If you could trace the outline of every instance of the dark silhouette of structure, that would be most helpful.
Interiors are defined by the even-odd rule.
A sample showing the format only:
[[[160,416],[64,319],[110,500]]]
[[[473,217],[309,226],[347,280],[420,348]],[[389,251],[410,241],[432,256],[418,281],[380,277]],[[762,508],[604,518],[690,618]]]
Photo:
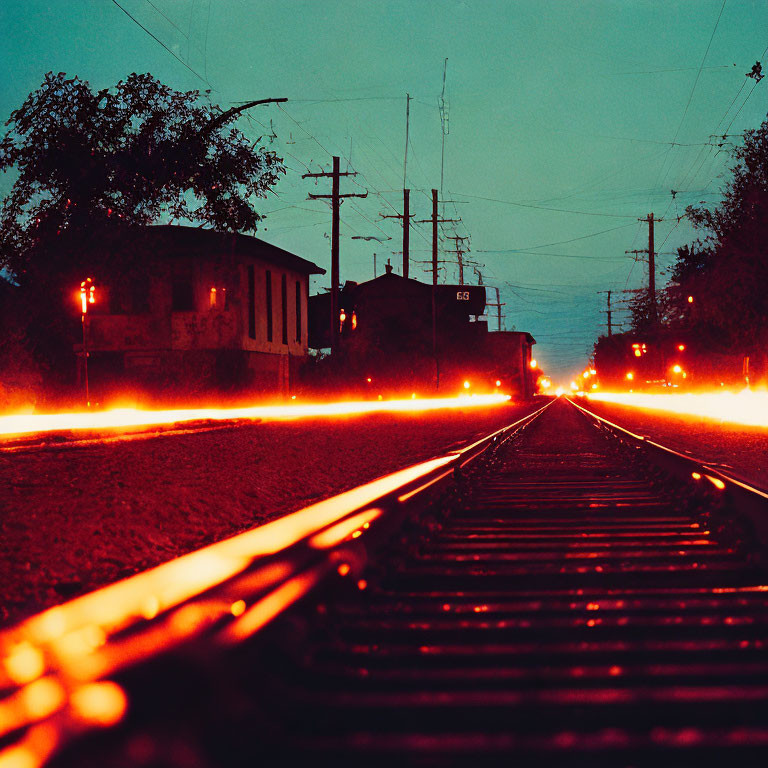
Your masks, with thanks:
[[[325,271],[313,263],[254,237],[181,226],[130,228],[121,235],[120,246],[126,254],[137,250],[152,254],[151,267],[122,274],[94,258],[92,275],[96,289],[96,301],[89,310],[89,363],[96,393],[133,386],[146,392],[187,395],[212,390],[287,394],[307,351],[308,282],[310,274],[321,274]],[[82,343],[73,345],[82,367]],[[73,293],[72,312],[77,309]]]
[[[440,369],[439,390],[451,393],[464,389],[464,381],[470,382],[470,391],[505,391],[523,397],[532,396],[535,384],[530,367],[531,348],[535,341],[530,334],[517,332],[488,332],[487,322],[480,319],[486,308],[485,286],[432,285],[396,275],[388,264],[386,274],[364,283],[347,282],[341,290],[338,329],[341,372],[350,388],[365,389],[371,384],[376,391],[431,391],[436,388],[435,369]],[[328,348],[331,341],[326,319],[330,310],[331,294],[325,293],[309,298],[310,325],[309,346],[319,349]],[[437,367],[433,354],[433,294],[435,302]]]

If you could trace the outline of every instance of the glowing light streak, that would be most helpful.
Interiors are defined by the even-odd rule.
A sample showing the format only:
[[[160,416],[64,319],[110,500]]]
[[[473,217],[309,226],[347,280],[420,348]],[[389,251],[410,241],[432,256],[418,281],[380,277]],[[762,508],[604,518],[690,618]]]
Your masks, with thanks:
[[[86,679],[106,674],[129,660],[126,650],[120,648],[115,659],[111,659],[109,643],[97,654],[92,653],[119,630],[136,622],[139,617],[155,616],[241,573],[257,558],[275,553],[327,527],[340,523],[350,510],[359,509],[453,461],[455,456],[451,454],[414,465],[310,506],[264,525],[183,556],[162,565],[45,611],[0,634],[0,649],[8,648],[0,673],[0,678],[30,677],[44,672],[33,658],[21,663],[15,655],[30,645],[39,650],[48,649],[60,668],[74,677]],[[155,642],[166,648],[195,630],[200,621],[212,620],[216,613],[209,607],[199,619],[197,615],[173,613],[174,625],[161,631]],[[361,516],[356,520],[358,529],[375,518],[373,510]],[[148,637],[147,653],[154,649],[153,641]],[[93,660],[90,668],[85,662],[86,657]],[[229,612],[231,601],[221,611]],[[198,608],[191,604],[180,610]]]
[[[353,572],[351,564],[330,559],[290,578],[291,567],[287,561],[270,562],[255,570],[251,567],[258,556],[274,554],[303,540],[324,546],[332,546],[330,539],[343,540],[353,527],[352,537],[368,529],[382,512],[371,504],[400,488],[409,487],[546,408],[550,404],[462,450],[408,467],[269,523],[51,609],[0,633],[0,687],[20,686],[0,703],[0,735],[29,725],[26,735],[14,745],[0,751],[0,768],[41,765],[69,735],[92,726],[107,726],[121,720],[128,703],[122,688],[104,678],[228,619],[229,623],[217,635],[220,642],[231,643],[248,637],[301,597],[334,569],[343,577]],[[137,633],[117,635],[120,630],[147,620],[152,622]],[[263,595],[265,588],[273,590],[253,603],[247,602],[256,590]],[[359,579],[357,589],[367,589],[367,581]],[[205,596],[221,584],[219,595]],[[328,533],[327,542],[318,535]]]
[[[225,644],[230,644],[239,642],[254,634],[289,606],[309,592],[321,578],[327,569],[327,565],[321,565],[290,579],[268,595],[260,600],[247,610],[220,633],[218,637],[219,641]]]
[[[768,427],[768,391],[745,390],[739,393],[735,393],[719,391],[706,393],[679,393],[673,394],[592,392],[588,395],[591,400],[608,402],[640,408],[662,411],[682,415],[686,415],[749,426]]]
[[[328,549],[333,547],[340,543],[350,536],[354,536],[357,531],[359,536],[359,529],[368,528],[371,522],[379,517],[382,513],[382,509],[374,509],[359,513],[313,536],[309,541],[309,545],[318,549]]]
[[[503,404],[511,399],[509,395],[508,394],[464,395],[453,397],[398,400],[356,401],[321,403],[293,403],[289,405],[266,405],[236,408],[211,408],[159,410],[117,409],[100,412],[80,412],[56,414],[35,414],[0,416],[0,435],[12,435],[56,431],[119,429],[129,427],[143,427],[201,421],[264,420],[289,420],[305,418],[329,418],[387,412],[426,412],[435,410],[485,407]]]

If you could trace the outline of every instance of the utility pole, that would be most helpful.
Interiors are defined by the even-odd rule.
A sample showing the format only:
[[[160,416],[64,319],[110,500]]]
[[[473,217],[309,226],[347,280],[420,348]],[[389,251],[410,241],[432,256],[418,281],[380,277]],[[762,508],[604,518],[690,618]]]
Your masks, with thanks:
[[[649,228],[648,245],[647,249],[632,250],[625,252],[635,254],[648,253],[648,295],[651,324],[655,326],[658,317],[656,297],[655,278],[655,258],[656,254],[654,248],[654,224],[665,220],[660,218],[655,218],[652,211],[646,218],[638,219],[638,221],[648,223]]]
[[[331,270],[331,353],[333,358],[338,355],[339,325],[339,236],[340,208],[342,199],[352,197],[366,198],[368,194],[367,190],[364,194],[340,194],[340,176],[357,176],[356,172],[340,172],[340,160],[339,156],[333,156],[333,169],[331,173],[325,172],[303,174],[302,178],[319,178],[330,177],[332,181],[332,195],[317,195],[310,193],[307,199],[330,199],[332,206]]]
[[[464,285],[464,265],[463,256],[470,251],[468,247],[464,248],[462,243],[470,238],[467,236],[463,236],[453,235],[448,237],[448,239],[454,240],[456,247],[448,251],[448,252],[456,254],[459,271],[459,285]]]
[[[599,291],[598,294],[607,294],[607,309],[601,311],[607,314],[607,321],[608,337],[612,337],[612,315],[611,298],[612,290],[606,291]]]
[[[404,160],[403,188],[407,188],[407,159],[408,155],[409,133],[410,102],[411,98],[409,93],[406,93],[406,130],[405,137]]]
[[[410,194],[410,189],[403,188],[403,213],[390,215],[380,214],[380,218],[385,219],[391,218],[394,219],[401,219],[403,223],[403,250],[402,254],[403,260],[403,269],[402,274],[404,278],[409,278],[409,240],[410,220],[413,216],[410,212],[409,206]]]
[[[500,301],[500,292],[498,287],[494,288],[496,295],[496,303],[486,303],[486,307],[495,307],[497,310],[497,329],[500,333],[502,329],[502,316],[501,307],[506,305]]]
[[[656,293],[655,284],[655,261],[654,238],[654,215],[651,211],[645,220],[648,224],[649,228],[648,254],[649,264],[649,282],[648,286],[649,298],[651,305],[651,318],[654,325],[657,319]]]
[[[444,219],[439,217],[438,212],[438,193],[437,189],[432,189],[432,214],[431,219],[425,220],[421,220],[417,223],[427,223],[431,222],[432,226],[432,340],[433,355],[435,362],[435,374],[436,388],[439,389],[440,374],[437,341],[437,319],[436,292],[438,276],[438,246],[439,242],[438,223],[458,223],[458,220]]]

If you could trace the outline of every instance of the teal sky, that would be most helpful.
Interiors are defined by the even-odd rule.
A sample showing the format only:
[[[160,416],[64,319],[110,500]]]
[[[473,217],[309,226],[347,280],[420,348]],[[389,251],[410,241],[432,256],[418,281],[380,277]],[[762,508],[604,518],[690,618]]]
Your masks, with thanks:
[[[446,56],[449,132],[446,137],[444,186],[447,217],[463,219],[445,232],[471,236],[471,254],[487,285],[500,287],[507,329],[529,330],[538,340],[536,355],[547,371],[563,381],[583,366],[604,323],[602,291],[640,287],[647,270],[624,251],[647,246],[647,226],[636,221],[651,211],[664,218],[655,235],[661,271],[673,261],[675,248],[693,237],[689,226],[675,217],[691,202],[715,203],[731,158],[709,136],[758,126],[766,116],[766,79],[757,86],[744,75],[759,58],[768,71],[767,0],[627,0],[621,1],[463,0],[393,2],[363,0],[118,0],[134,21],[111,0],[1,0],[0,115],[4,121],[50,69],[80,76],[101,89],[134,72],[149,72],[176,89],[211,89],[211,100],[225,107],[242,100],[286,96],[287,105],[256,108],[239,126],[253,138],[260,137],[285,159],[290,171],[259,211],[269,214],[259,236],[329,268],[330,213],[325,202],[305,200],[308,192],[328,193],[328,185],[300,179],[303,172],[329,167],[332,153],[359,175],[342,183],[342,191],[370,191],[367,200],[349,200],[342,205],[341,279],[364,280],[373,276],[373,252],[380,266],[390,257],[399,272],[401,231],[396,221],[379,217],[401,211],[405,136],[405,92],[412,94],[407,184],[412,188],[412,210],[422,219],[430,214],[429,189],[440,186],[441,127],[437,103]],[[412,258],[429,259],[430,227],[419,225],[411,238]],[[448,255],[442,278],[457,281],[454,256]],[[429,265],[415,264],[410,275],[419,278]],[[381,242],[350,239],[356,235],[393,239]],[[9,178],[0,178],[0,194],[8,190]],[[464,275],[476,283],[471,267]]]

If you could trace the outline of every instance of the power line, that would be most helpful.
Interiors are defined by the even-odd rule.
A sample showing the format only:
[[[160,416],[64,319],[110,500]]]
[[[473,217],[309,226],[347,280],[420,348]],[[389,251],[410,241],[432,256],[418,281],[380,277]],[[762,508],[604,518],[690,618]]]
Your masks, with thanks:
[[[726,135],[727,134],[734,122],[749,99],[757,86],[759,81],[756,81],[737,111],[734,115],[725,131]]]
[[[457,192],[451,191],[451,194],[469,198],[511,205],[519,207],[559,212],[583,215],[592,216],[618,218],[626,219],[629,218],[637,218],[634,216],[595,212],[590,212],[567,209],[548,207],[507,200],[468,194],[463,192]]]
[[[165,50],[193,74],[203,82],[212,87],[209,81],[195,70],[157,37],[148,29],[143,25],[133,16],[116,0],[111,1],[117,7]]]
[[[477,253],[511,253],[529,251],[540,248],[569,243],[598,236],[604,234],[626,228],[632,226],[636,226],[634,222],[604,230],[566,240],[548,243],[516,249],[478,250]]]
[[[676,131],[672,140],[673,146],[676,141],[683,124],[692,100],[697,85],[709,51],[727,0],[723,0],[717,19],[714,26],[707,46],[692,87],[681,118]],[[661,171],[665,168],[667,159],[672,148],[671,145],[660,170],[660,175],[662,184],[668,173],[668,169],[661,178]]]

